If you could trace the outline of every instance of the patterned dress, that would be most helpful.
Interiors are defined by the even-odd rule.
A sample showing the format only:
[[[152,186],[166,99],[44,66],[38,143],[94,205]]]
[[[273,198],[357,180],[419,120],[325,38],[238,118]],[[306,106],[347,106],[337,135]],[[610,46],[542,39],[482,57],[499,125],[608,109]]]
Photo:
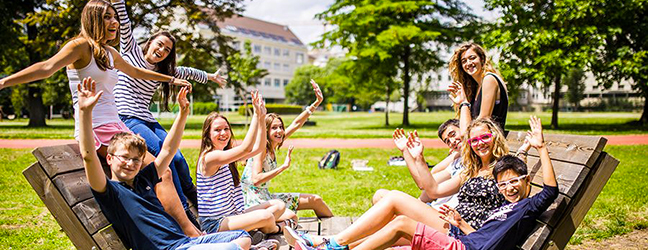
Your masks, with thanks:
[[[462,185],[458,193],[459,205],[455,208],[466,222],[468,222],[473,228],[478,229],[482,226],[483,222],[489,217],[491,211],[503,205],[505,199],[499,192],[496,186],[496,182],[493,178],[489,178],[481,176],[476,176],[478,177],[471,178]]]
[[[262,203],[272,199],[278,199],[284,201],[286,204],[286,208],[296,212],[299,202],[299,193],[275,193],[273,194],[269,192],[269,181],[255,187],[252,180],[253,158],[249,158],[244,169],[241,179],[241,185],[245,202],[245,209]],[[277,168],[277,164],[276,159],[272,159],[269,154],[267,154],[263,163],[262,168],[263,173],[271,171]]]

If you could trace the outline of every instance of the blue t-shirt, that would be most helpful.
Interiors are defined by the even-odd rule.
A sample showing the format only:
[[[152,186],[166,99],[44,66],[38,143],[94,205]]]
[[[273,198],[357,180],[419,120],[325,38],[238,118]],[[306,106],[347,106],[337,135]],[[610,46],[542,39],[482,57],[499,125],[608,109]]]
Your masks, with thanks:
[[[178,223],[168,214],[164,210],[154,191],[154,186],[161,181],[153,162],[139,171],[134,179],[132,187],[122,182],[107,180],[106,191],[102,193],[91,190],[102,211],[126,246],[126,248],[139,249],[173,249],[187,242],[191,239],[184,235],[182,230]]]
[[[478,230],[465,236],[456,237],[466,246],[466,249],[514,249],[519,240],[524,239],[529,235],[534,228],[537,218],[551,205],[558,195],[558,187],[544,185],[543,190],[539,193],[530,198],[521,200],[521,201],[504,205],[494,210],[489,218],[484,223],[482,227]]]

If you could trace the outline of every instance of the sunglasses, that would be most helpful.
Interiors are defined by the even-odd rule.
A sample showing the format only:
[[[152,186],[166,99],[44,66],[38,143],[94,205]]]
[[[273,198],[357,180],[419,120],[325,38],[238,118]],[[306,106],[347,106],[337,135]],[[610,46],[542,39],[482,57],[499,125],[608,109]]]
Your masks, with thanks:
[[[498,182],[497,184],[497,188],[500,190],[506,189],[508,185],[510,185],[515,186],[520,184],[521,180],[527,177],[529,175],[521,175],[523,176],[516,177],[506,181]]]
[[[489,142],[493,139],[493,135],[491,133],[487,133],[479,136],[474,137],[469,139],[468,142],[469,142],[471,146],[476,146],[478,143],[480,141],[484,143],[488,143]]]

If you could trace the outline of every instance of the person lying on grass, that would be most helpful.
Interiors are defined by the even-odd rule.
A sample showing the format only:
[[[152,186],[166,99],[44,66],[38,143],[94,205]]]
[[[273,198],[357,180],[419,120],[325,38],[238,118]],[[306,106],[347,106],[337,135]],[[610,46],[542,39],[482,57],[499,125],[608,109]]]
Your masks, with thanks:
[[[160,180],[164,172],[168,171],[168,166],[179,146],[189,110],[189,102],[186,97],[189,88],[184,87],[179,91],[178,100],[180,107],[180,112],[164,142],[161,152],[153,162],[142,168],[143,159],[147,150],[145,141],[140,136],[129,133],[117,133],[109,142],[106,159],[112,172],[112,180],[107,179],[103,171],[94,146],[95,142],[92,132],[92,111],[104,91],[96,92],[95,82],[90,78],[86,78],[77,86],[80,123],[80,149],[87,178],[93,194],[103,213],[110,222],[127,249],[193,249],[203,247],[210,247],[214,249],[249,249],[251,242],[249,236],[246,232],[239,230],[190,238],[184,234],[180,226],[169,214],[165,212],[153,189]]]
[[[413,250],[456,249],[514,249],[526,239],[533,229],[537,219],[553,202],[557,198],[559,190],[548,150],[545,146],[540,119],[532,115],[530,122],[531,131],[527,132],[527,139],[530,145],[538,150],[542,167],[543,179],[543,188],[541,192],[529,198],[531,187],[531,178],[528,174],[527,166],[522,160],[515,156],[507,155],[500,158],[493,169],[493,174],[496,178],[499,191],[503,194],[508,203],[494,210],[480,229],[476,230],[462,219],[457,211],[446,206],[442,206],[440,218],[461,229],[466,235],[452,237],[435,229],[406,216],[398,216],[375,234],[371,235],[354,249],[384,249],[390,246],[399,239],[403,237],[411,240],[411,246]],[[419,164],[424,164],[422,147],[409,141],[408,148]],[[297,250],[314,248],[305,245],[303,240],[297,242]]]

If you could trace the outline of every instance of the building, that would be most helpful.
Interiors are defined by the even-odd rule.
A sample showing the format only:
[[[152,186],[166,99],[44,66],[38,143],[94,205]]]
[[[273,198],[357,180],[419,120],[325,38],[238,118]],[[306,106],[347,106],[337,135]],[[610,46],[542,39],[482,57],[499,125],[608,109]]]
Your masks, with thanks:
[[[309,49],[302,42],[287,26],[242,16],[236,16],[217,23],[223,34],[234,37],[234,42],[230,45],[236,49],[243,49],[243,45],[246,40],[251,41],[252,52],[260,57],[260,61],[258,67],[267,69],[269,74],[261,80],[256,87],[262,92],[266,103],[283,103],[285,99],[284,87],[289,83],[293,76],[296,68],[304,64],[308,63],[307,53]],[[235,93],[233,89],[224,89],[218,93],[217,99],[221,110],[236,110],[243,102]],[[199,25],[199,33],[203,36],[213,36],[212,31],[205,25]]]

